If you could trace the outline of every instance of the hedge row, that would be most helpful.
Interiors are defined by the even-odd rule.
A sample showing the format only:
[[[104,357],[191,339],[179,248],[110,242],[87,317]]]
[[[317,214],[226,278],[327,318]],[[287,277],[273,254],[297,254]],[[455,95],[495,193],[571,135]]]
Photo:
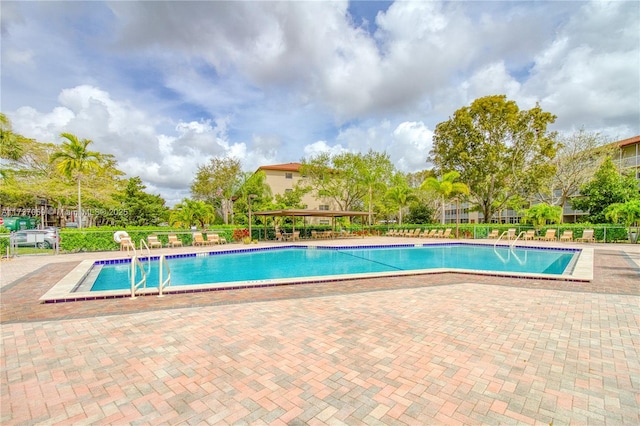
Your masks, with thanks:
[[[124,230],[121,228],[102,228],[81,229],[62,229],[60,232],[61,243],[60,241],[60,252],[99,251],[110,251],[119,250],[120,246],[114,239],[114,232]],[[157,235],[159,240],[164,246],[168,246],[168,234],[175,234],[185,246],[193,244],[193,232],[203,232],[203,230],[189,231],[182,229],[174,229],[151,227],[129,227],[125,229],[131,238],[136,248],[140,247],[140,239],[146,242],[149,235]],[[205,232],[216,233],[230,242],[233,229],[229,227],[228,229],[220,229],[205,231]]]
[[[120,246],[114,241],[113,234],[123,228],[114,228],[102,227],[78,230],[74,229],[62,229],[60,233],[61,241],[60,252],[67,253],[85,251],[112,251],[119,250]],[[627,242],[629,237],[627,228],[602,225],[576,224],[562,224],[545,227],[538,231],[538,235],[544,235],[547,229],[556,229],[556,236],[560,235],[566,230],[572,230],[575,239],[581,237],[584,229],[594,229],[594,235],[597,242]],[[129,227],[125,230],[131,237],[136,247],[140,246],[140,240],[146,240],[149,235],[157,235],[164,247],[168,245],[168,234],[176,234],[185,246],[193,245],[193,232],[203,232],[203,230],[189,231],[182,229],[175,229],[151,227]],[[478,239],[483,239],[494,229],[498,229],[500,233],[509,229],[515,228],[517,233],[530,229],[532,226],[516,224],[460,224],[457,229],[461,238]],[[344,229],[360,235],[361,231],[366,235],[384,235],[391,229],[408,229],[413,230],[417,228],[424,230],[453,228],[455,236],[455,224],[437,225],[375,226],[370,227],[352,226]],[[233,232],[238,227],[226,226],[204,232],[216,233],[231,243]],[[321,231],[331,229],[326,226],[308,226],[301,228],[296,228],[302,238],[311,238],[311,231]],[[252,238],[261,240],[265,239],[265,227],[255,226],[252,230]],[[0,253],[5,254],[9,245],[9,234],[1,234],[0,239]],[[271,227],[266,229],[267,239],[275,240],[275,230]],[[291,232],[292,228],[283,227],[283,231]]]

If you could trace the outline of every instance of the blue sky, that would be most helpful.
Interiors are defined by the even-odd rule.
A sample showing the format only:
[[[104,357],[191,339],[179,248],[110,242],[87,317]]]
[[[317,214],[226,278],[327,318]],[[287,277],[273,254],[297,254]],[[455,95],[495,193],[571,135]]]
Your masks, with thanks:
[[[261,165],[294,162],[321,152],[365,152],[369,149],[388,152],[397,168],[409,173],[426,168],[434,127],[480,96],[504,94],[527,110],[539,102],[542,108],[559,116],[552,129],[567,134],[583,128],[614,140],[640,135],[640,38],[639,34],[640,4],[636,1],[590,2],[459,2],[417,1],[387,2],[304,1],[267,2],[263,1],[121,1],[0,2],[2,24],[0,108],[12,121],[15,131],[40,141],[59,143],[62,131],[93,140],[93,149],[115,155],[120,168],[130,176],[140,176],[150,192],[162,195],[171,206],[186,196],[197,168],[214,156],[236,156],[248,172]]]

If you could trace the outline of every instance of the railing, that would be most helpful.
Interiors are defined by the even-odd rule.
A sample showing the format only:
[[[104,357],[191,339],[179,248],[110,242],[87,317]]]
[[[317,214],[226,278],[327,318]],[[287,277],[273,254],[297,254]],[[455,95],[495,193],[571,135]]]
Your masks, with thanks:
[[[502,237],[506,235],[509,236],[510,232],[507,230],[508,231],[503,231],[501,235],[498,237],[494,243],[494,249]]]
[[[143,247],[146,248],[147,257],[150,261],[151,254],[150,249],[145,240],[143,239],[141,239],[139,245],[141,252],[143,249]]]
[[[141,262],[140,262],[136,256],[134,256],[131,261],[131,299],[136,299],[136,292],[138,288],[142,285],[146,289],[146,273]],[[136,267],[139,269],[142,277],[136,284]]]
[[[168,264],[164,255],[161,254],[159,262],[159,292],[158,297],[164,297],[163,291],[165,287],[169,287],[171,284],[171,272]],[[163,282],[163,268],[166,268],[167,272],[167,278]]]
[[[510,245],[510,246],[512,249],[515,245],[518,239],[520,239],[520,237],[526,235],[526,231],[521,231],[516,237],[514,240]],[[506,232],[508,232],[507,230]]]
[[[135,247],[135,245],[131,239],[126,239],[121,242],[122,245],[123,243],[127,250],[127,255],[129,255],[129,250],[130,248],[133,252],[133,258],[136,258],[137,256],[137,251]]]

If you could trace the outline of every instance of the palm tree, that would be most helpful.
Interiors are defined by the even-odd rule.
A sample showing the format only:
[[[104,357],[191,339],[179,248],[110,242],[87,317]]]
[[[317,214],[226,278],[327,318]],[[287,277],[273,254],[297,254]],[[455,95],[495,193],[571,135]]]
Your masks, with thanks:
[[[631,226],[640,224],[640,199],[635,199],[622,203],[615,203],[610,205],[605,211],[605,217],[610,220],[616,223],[620,221],[629,229],[629,239],[630,243],[636,243],[638,239],[638,229],[637,225],[633,231]]]
[[[444,173],[441,181],[434,177],[428,177],[422,184],[420,188],[433,191],[441,197],[441,220],[443,225],[445,222],[445,209],[446,201],[454,197],[456,198],[456,238],[458,238],[459,214],[459,209],[460,195],[468,195],[470,191],[468,186],[461,182],[456,182],[454,181],[460,177],[460,173],[456,171],[449,171],[451,172]]]
[[[398,221],[398,225],[402,225],[402,220],[403,216],[402,214],[403,210],[410,202],[416,198],[412,190],[409,186],[405,184],[406,185],[396,185],[392,187],[388,190],[386,194],[386,198],[392,202],[398,207],[399,211]]]
[[[71,179],[75,178],[77,182],[78,198],[78,212],[77,214],[78,228],[82,228],[81,184],[82,176],[86,173],[90,171],[99,169],[102,156],[99,152],[96,152],[87,150],[88,145],[93,141],[86,139],[80,140],[74,135],[70,133],[63,133],[59,136],[67,140],[61,145],[61,150],[54,153],[51,157],[51,162],[59,161],[56,166],[57,170],[66,176]]]
[[[199,225],[203,228],[213,222],[215,218],[215,211],[214,207],[201,200],[191,200],[186,198],[182,200],[182,202],[177,204],[171,214],[170,220],[171,224],[186,228],[189,228],[194,225]]]

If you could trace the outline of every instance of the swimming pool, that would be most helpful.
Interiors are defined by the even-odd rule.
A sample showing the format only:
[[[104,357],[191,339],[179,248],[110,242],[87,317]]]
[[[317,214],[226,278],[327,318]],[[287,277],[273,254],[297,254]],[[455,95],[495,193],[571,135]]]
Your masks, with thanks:
[[[255,283],[281,279],[294,279],[330,277],[352,277],[378,275],[396,275],[429,270],[464,270],[516,274],[538,274],[562,276],[575,264],[575,259],[580,250],[562,248],[548,249],[452,243],[454,244],[428,244],[422,245],[334,247],[293,247],[240,250],[229,253],[214,252],[166,257],[171,273],[171,286],[224,285],[243,282]],[[98,262],[93,266],[97,272],[90,291],[127,290],[131,285],[131,266],[129,258],[116,261]],[[157,258],[141,262],[148,277],[147,287],[157,286],[159,270]]]

